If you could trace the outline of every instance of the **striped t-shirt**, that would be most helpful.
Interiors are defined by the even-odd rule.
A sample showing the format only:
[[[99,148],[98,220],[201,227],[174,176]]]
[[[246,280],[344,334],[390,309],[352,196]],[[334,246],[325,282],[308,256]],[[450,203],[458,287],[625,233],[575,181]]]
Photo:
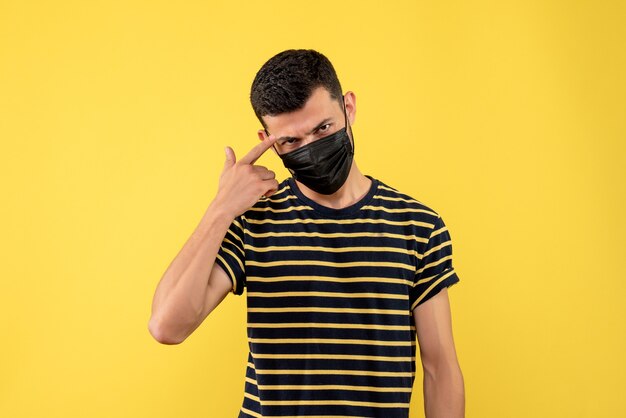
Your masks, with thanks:
[[[416,330],[412,310],[443,289],[460,281],[452,265],[451,237],[442,219],[433,209],[369,176],[372,181],[371,188],[365,196],[348,208],[334,209],[323,206],[303,195],[291,177],[283,181],[274,195],[260,200],[251,208],[234,220],[223,241],[216,260],[233,282],[233,293],[240,296],[247,287],[247,330],[249,349],[243,401],[238,417],[364,417],[409,418],[409,406],[416,368]]]

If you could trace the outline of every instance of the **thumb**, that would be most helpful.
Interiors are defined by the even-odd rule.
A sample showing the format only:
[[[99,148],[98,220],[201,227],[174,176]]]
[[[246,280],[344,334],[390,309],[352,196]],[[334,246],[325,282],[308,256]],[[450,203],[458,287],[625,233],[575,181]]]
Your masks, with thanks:
[[[230,167],[236,163],[236,158],[235,154],[233,150],[230,146],[226,146],[225,149],[225,154],[226,158],[225,161],[224,168]]]

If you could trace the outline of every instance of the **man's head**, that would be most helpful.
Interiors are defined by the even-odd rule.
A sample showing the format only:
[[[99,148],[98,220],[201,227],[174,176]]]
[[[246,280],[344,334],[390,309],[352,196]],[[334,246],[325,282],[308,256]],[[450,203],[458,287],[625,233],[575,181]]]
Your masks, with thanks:
[[[274,149],[295,179],[320,194],[332,194],[342,186],[351,171],[353,164],[354,145],[351,127],[355,114],[355,96],[353,92],[343,94],[333,66],[327,58],[318,52],[311,50],[288,50],[278,54],[265,63],[256,76],[251,88],[251,101],[255,112],[264,128],[258,131],[259,139],[263,140],[272,134],[275,138]]]
[[[262,140],[271,134],[278,138],[274,148],[278,154],[287,153],[348,126],[351,137],[351,126],[354,121],[356,108],[355,95],[350,91],[344,96],[336,73],[330,61],[322,54],[313,50],[298,49],[282,51],[268,60],[258,72],[252,84],[250,97],[253,108],[264,129],[259,130],[258,137]]]
[[[316,88],[323,87],[328,91],[332,99],[336,100],[343,107],[343,98],[341,86],[333,66],[329,60],[322,54],[314,50],[294,49],[281,52],[268,60],[257,73],[251,87],[250,100],[255,113],[263,127],[267,129],[267,125],[263,117],[268,115],[273,116],[301,109]]]

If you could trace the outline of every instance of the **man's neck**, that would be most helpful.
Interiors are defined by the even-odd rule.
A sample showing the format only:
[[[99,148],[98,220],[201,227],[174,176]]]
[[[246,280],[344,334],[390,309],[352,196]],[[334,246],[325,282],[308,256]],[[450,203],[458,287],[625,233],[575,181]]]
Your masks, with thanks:
[[[371,186],[371,179],[362,174],[358,168],[355,161],[353,161],[350,172],[346,181],[338,191],[330,195],[326,195],[320,194],[310,189],[300,182],[296,180],[297,185],[300,191],[308,198],[323,206],[335,209],[341,209],[349,206],[357,202],[367,194]]]

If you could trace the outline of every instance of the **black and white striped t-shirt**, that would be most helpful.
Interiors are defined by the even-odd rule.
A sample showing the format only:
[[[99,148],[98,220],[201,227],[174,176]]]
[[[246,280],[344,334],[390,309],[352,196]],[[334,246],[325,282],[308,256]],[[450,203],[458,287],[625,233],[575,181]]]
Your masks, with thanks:
[[[233,293],[240,296],[247,287],[247,318],[249,350],[243,401],[239,417],[364,417],[407,418],[416,368],[416,333],[412,310],[443,289],[460,281],[452,265],[451,237],[443,220],[433,209],[369,176],[372,181],[370,191],[356,203],[343,209],[333,209],[320,205],[303,195],[291,177],[283,181],[274,195],[261,200],[233,222],[223,241],[216,260],[233,282]]]

